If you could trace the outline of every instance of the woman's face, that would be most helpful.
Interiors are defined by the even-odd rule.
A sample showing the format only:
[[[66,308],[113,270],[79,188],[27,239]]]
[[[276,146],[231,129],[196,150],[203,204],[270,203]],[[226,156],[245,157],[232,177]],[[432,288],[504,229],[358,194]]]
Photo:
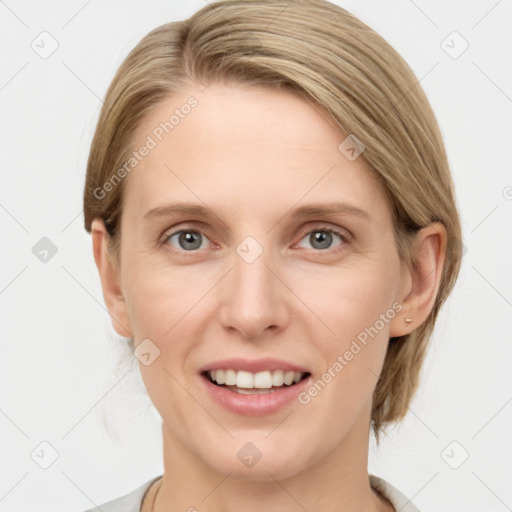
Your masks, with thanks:
[[[331,454],[353,454],[368,442],[372,393],[380,373],[390,336],[398,335],[398,312],[408,283],[395,246],[391,213],[385,194],[362,159],[337,147],[345,140],[316,109],[292,94],[259,88],[212,84],[203,91],[195,86],[161,104],[137,131],[135,147],[149,147],[129,174],[123,205],[120,282],[129,328],[141,353],[140,370],[150,397],[163,420],[164,444],[219,472],[253,479],[283,478],[298,473]],[[238,383],[237,389],[211,383],[206,371],[219,370],[214,377]],[[289,371],[300,380],[297,384],[278,386]],[[198,103],[191,108],[181,108],[192,95]],[[180,211],[175,206],[185,204],[198,210]],[[176,112],[172,127],[164,124]],[[360,214],[341,205],[357,208]]]

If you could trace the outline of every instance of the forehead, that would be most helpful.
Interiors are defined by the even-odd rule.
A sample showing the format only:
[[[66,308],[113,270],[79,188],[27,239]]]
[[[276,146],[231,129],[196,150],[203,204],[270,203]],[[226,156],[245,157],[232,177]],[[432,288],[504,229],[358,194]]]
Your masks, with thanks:
[[[145,146],[151,147],[129,174],[124,205],[139,217],[150,208],[166,201],[177,200],[202,201],[213,207],[230,206],[238,211],[248,208],[289,207],[307,195],[307,199],[325,201],[344,199],[374,210],[385,207],[383,192],[372,171],[361,158],[351,161],[337,149],[345,137],[320,110],[292,93],[260,87],[212,84],[205,89],[193,86],[165,100],[145,120],[134,135],[134,150]]]

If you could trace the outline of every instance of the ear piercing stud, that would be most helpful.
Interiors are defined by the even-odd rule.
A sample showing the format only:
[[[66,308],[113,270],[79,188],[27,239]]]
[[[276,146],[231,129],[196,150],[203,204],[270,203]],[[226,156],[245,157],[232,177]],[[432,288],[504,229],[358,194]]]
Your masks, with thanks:
[[[409,324],[412,323],[413,320],[411,319],[413,318],[407,317],[404,320],[405,322]]]

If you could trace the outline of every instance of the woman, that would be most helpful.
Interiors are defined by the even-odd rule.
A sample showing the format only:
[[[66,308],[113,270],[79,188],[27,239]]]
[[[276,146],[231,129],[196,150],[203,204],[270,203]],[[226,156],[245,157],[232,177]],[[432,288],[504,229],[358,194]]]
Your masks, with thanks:
[[[105,299],[115,329],[133,347],[147,392],[162,419],[164,472],[126,496],[100,506],[103,511],[234,510],[327,510],[416,511],[416,507],[396,488],[367,470],[370,428],[377,438],[385,426],[403,418],[418,384],[419,372],[439,310],[454,286],[461,262],[461,229],[442,138],[430,106],[408,65],[379,35],[343,9],[322,0],[308,1],[254,0],[213,2],[183,22],[170,23],[153,30],[134,48],[119,69],[107,93],[90,151],[84,195],[85,229],[90,232]]]

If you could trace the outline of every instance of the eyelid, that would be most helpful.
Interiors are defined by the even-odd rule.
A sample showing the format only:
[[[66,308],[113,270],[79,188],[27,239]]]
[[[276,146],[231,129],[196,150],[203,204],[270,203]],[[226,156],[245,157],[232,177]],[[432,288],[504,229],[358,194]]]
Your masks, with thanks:
[[[190,223],[185,222],[181,222],[164,230],[158,239],[159,239],[159,243],[163,243],[170,237],[180,232],[185,231],[197,232],[203,234],[201,235],[207,236],[203,230],[204,229],[196,226],[189,225]],[[202,222],[198,222],[199,224],[203,224],[207,226],[208,225]]]
[[[185,227],[174,228],[170,228],[164,231],[158,242],[158,246],[167,245],[171,245],[166,243],[170,238],[182,232],[193,232],[201,234],[205,238],[215,245],[212,241],[204,232],[204,231],[196,227],[184,226]],[[187,251],[177,248],[170,246],[174,249],[184,253],[188,252],[190,254],[199,252],[198,250],[192,251]]]
[[[316,231],[324,231],[331,232],[339,236],[347,243],[354,239],[353,235],[346,229],[328,224],[320,222],[304,229],[305,230],[301,230],[301,239],[306,235]]]

